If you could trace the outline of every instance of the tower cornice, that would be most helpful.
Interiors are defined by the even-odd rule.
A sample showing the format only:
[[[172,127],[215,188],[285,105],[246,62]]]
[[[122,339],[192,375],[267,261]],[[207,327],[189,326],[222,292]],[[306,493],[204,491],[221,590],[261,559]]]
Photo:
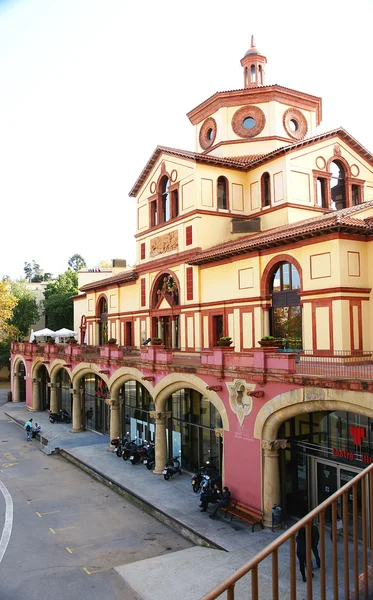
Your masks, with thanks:
[[[198,124],[221,108],[226,107],[238,106],[248,104],[257,104],[266,102],[275,101],[301,109],[313,110],[316,114],[316,124],[319,125],[322,119],[322,101],[320,97],[315,96],[280,86],[276,84],[274,85],[257,87],[221,92],[217,92],[209,98],[186,114],[193,125]]]

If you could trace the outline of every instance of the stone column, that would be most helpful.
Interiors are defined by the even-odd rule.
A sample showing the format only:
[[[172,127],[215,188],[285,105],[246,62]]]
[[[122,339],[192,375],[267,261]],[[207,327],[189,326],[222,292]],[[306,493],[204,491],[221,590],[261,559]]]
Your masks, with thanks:
[[[286,449],[286,440],[262,440],[261,446],[264,452],[263,455],[263,503],[264,517],[263,522],[266,527],[272,527],[272,507],[276,504],[280,504],[280,486],[279,463],[278,459],[279,455],[279,449]]]
[[[119,403],[118,399],[114,398],[110,399],[105,399],[106,404],[110,407],[110,440],[120,436],[120,432]],[[110,447],[112,450],[113,448],[111,445]]]
[[[153,411],[149,413],[151,418],[155,419],[155,468],[153,472],[154,474],[161,475],[166,464],[167,460],[167,452],[166,429],[166,425],[167,421],[171,416],[171,412],[161,412]]]
[[[160,318],[157,318],[157,336],[161,338],[162,338],[162,323]]]
[[[38,378],[33,378],[32,381],[32,410],[35,411],[40,411],[40,389],[39,385],[40,383],[40,379]]]
[[[20,400],[20,389],[19,385],[20,375],[19,373],[14,373],[13,376],[13,402],[19,402]]]
[[[54,383],[50,383],[50,408],[51,412],[57,413],[58,411],[58,400],[57,391],[58,384]]]
[[[75,433],[82,431],[81,408],[81,396],[79,388],[73,388],[73,403],[72,426],[72,432]]]
[[[270,326],[269,313],[269,309],[267,308],[263,308],[263,336],[269,336],[270,332]]]
[[[172,326],[171,332],[172,348],[177,348],[176,329],[176,321],[175,317],[172,317],[171,322],[171,328]]]

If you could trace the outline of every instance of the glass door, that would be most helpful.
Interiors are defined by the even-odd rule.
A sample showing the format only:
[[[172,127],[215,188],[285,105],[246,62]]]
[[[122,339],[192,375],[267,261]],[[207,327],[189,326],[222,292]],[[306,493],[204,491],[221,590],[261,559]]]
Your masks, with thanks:
[[[315,460],[316,466],[316,494],[312,501],[313,506],[316,506],[331,496],[336,491],[352,480],[360,471],[341,465]],[[360,482],[357,487],[358,530],[359,539],[362,539],[362,491]],[[353,493],[351,489],[348,495],[348,521],[347,525],[349,534],[352,534],[353,520]],[[331,526],[331,507],[325,514],[325,521],[327,525]],[[338,515],[342,518],[342,499],[338,507]],[[346,523],[344,523],[344,528],[346,527]]]

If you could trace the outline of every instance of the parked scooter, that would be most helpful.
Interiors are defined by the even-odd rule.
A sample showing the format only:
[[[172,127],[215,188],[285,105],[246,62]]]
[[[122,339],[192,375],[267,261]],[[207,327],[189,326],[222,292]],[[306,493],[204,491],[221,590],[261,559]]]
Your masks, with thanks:
[[[199,492],[202,486],[203,482],[212,480],[211,488],[215,482],[220,482],[221,478],[216,467],[211,464],[210,461],[206,461],[206,463],[199,468],[196,474],[193,475],[191,479],[192,488],[195,493]]]
[[[137,441],[136,439],[131,441],[127,441],[123,446],[121,450],[121,455],[124,461],[127,461],[135,450],[137,449]]]
[[[54,422],[60,423],[62,422],[67,423],[71,423],[71,418],[69,414],[65,409],[61,409],[58,413],[54,413],[51,411],[49,411],[49,421],[52,423],[56,423]]]
[[[147,451],[146,455],[143,460],[143,464],[145,465],[148,470],[153,470],[155,466],[155,448],[154,444],[150,444],[147,449]]]
[[[180,461],[178,456],[174,456],[172,460],[167,463],[163,471],[164,479],[168,480],[173,477],[176,473],[182,474],[180,466]]]
[[[148,445],[146,441],[141,441],[133,451],[131,454],[129,459],[132,465],[138,464],[142,462],[143,462],[147,453]]]
[[[118,437],[112,439],[110,443],[113,448],[113,453],[115,452],[118,458],[122,456],[122,449],[124,445],[124,444],[128,442],[128,437],[122,438]]]

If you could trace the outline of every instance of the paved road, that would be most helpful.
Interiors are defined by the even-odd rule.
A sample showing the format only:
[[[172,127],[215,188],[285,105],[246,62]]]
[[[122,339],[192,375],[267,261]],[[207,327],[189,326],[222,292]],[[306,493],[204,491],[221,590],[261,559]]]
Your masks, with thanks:
[[[138,600],[138,596],[132,592],[114,567],[143,559],[154,557],[191,547],[192,544],[164,525],[128,502],[59,456],[47,456],[39,451],[39,445],[36,441],[26,442],[24,433],[19,427],[4,416],[7,388],[0,385],[0,480],[9,492],[13,500],[14,518],[10,540],[0,565],[0,597],[9,600],[49,598],[56,600],[73,600],[87,597],[91,600],[106,598],[113,600]],[[6,503],[0,491],[0,536],[3,531],[6,513]]]

